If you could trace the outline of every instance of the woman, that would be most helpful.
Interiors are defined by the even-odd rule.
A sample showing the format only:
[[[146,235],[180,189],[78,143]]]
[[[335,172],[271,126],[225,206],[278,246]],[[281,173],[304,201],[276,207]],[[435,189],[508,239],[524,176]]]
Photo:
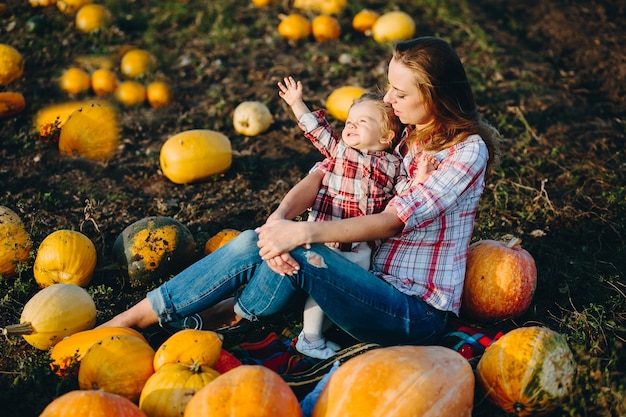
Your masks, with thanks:
[[[498,133],[479,117],[465,71],[455,52],[447,42],[434,36],[396,43],[388,72],[389,87],[384,97],[406,128],[396,150],[411,178],[415,175],[419,156],[423,151],[433,155],[439,162],[438,168],[423,181],[413,181],[393,198],[382,213],[326,222],[295,222],[290,220],[299,213],[277,216],[255,230],[246,231],[228,244],[190,267],[148,294],[147,298],[103,325],[145,328],[158,322],[175,321],[213,306],[236,293],[234,309],[239,316],[251,320],[281,312],[310,295],[334,323],[357,340],[385,344],[432,344],[443,334],[449,315],[459,313],[468,248],[479,198],[484,188],[485,174],[497,159]],[[372,270],[366,271],[326,247],[322,242],[356,242],[381,240],[372,258]]]

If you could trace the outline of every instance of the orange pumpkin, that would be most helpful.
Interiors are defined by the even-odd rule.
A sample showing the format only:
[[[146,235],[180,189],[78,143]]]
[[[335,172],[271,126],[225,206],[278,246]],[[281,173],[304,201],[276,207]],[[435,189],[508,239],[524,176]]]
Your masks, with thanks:
[[[139,82],[132,80],[127,80],[118,84],[114,92],[114,96],[117,101],[122,104],[129,107],[141,105],[144,103],[147,97],[146,88]]]
[[[374,11],[367,9],[363,9],[354,16],[352,20],[352,26],[355,30],[364,34],[370,34],[373,26],[375,22],[378,18],[380,14]]]
[[[137,405],[125,398],[118,395],[99,390],[75,390],[66,393],[58,397],[46,406],[39,417],[66,417],[70,416],[93,417],[146,417],[146,414],[139,409]]]
[[[122,57],[120,63],[120,70],[123,75],[129,78],[139,78],[152,71],[155,67],[157,62],[155,57],[148,51],[142,49],[134,48],[127,51]]]
[[[96,249],[92,241],[86,236],[80,232],[71,230],[58,230],[46,236],[39,246],[33,267],[34,278],[41,288],[57,283],[67,283],[85,287],[90,283],[97,261]]]
[[[204,254],[207,255],[215,251],[229,242],[240,234],[241,232],[237,230],[233,229],[224,229],[214,235],[206,241],[204,249]]]
[[[258,365],[241,365],[221,375],[198,391],[191,399],[185,408],[184,417],[245,417],[249,416],[262,417],[302,417],[302,412],[298,399],[284,380],[275,372],[265,367]]]
[[[76,95],[88,91],[90,87],[91,83],[89,74],[80,68],[76,67],[70,67],[63,72],[59,79],[59,86],[65,93]]]
[[[564,336],[546,327],[532,326],[514,329],[501,337],[486,349],[478,363],[476,373],[478,383],[491,401],[502,409],[509,415],[518,417],[546,415],[552,413],[571,393],[576,366],[573,355]]]
[[[220,376],[219,372],[209,367],[202,366],[197,362],[191,364],[171,363],[164,365],[153,374],[145,384],[140,397],[139,408],[151,417],[178,417],[183,415],[186,406],[195,393],[212,381]]]
[[[100,4],[86,4],[77,11],[75,18],[75,23],[78,30],[85,33],[91,33],[99,30],[111,22],[112,16],[109,10],[104,6]]]
[[[467,263],[462,302],[462,313],[470,319],[487,322],[519,317],[529,308],[535,291],[537,280],[537,271],[533,257],[520,246],[520,239],[513,238],[507,242],[491,240],[481,240],[470,245]]]
[[[15,116],[20,113],[25,109],[26,105],[25,98],[21,93],[17,92],[0,92],[0,120],[7,119]]]
[[[326,15],[322,14],[315,17],[311,24],[311,29],[313,36],[317,42],[323,42],[340,38],[341,32],[341,27],[338,20],[334,16]]]
[[[111,69],[105,68],[99,68],[92,73],[91,78],[91,87],[94,93],[98,96],[102,96],[113,93],[117,87],[118,83],[117,75]]]
[[[113,107],[103,103],[92,103],[92,104],[75,110],[63,124],[59,138],[58,146],[61,154],[69,156],[80,157],[95,161],[107,161],[112,157],[117,148],[119,141],[119,128],[117,120],[117,113]]]
[[[216,364],[221,354],[222,342],[222,337],[215,332],[207,330],[184,329],[175,333],[162,343],[156,351],[153,362],[153,366],[155,371],[167,364],[174,363],[191,364],[196,362],[203,366],[212,367]]]
[[[295,41],[308,37],[311,33],[311,24],[307,18],[300,14],[296,13],[285,16],[280,16],[281,20],[278,26],[278,33],[283,37],[290,40]]]
[[[150,345],[136,337],[127,335],[117,335],[104,338],[92,345],[82,359],[78,374],[78,384],[81,389],[101,389],[108,392],[120,395],[134,402],[138,401],[142,390],[147,380],[154,372],[153,365],[154,351]]]
[[[123,327],[101,327],[78,332],[66,337],[54,346],[50,351],[50,356],[52,360],[50,365],[52,370],[60,376],[67,374],[68,370],[75,364],[79,363],[92,345],[101,340],[107,337],[123,335],[133,336],[138,338],[148,344],[148,342],[143,335],[134,329]]]
[[[395,346],[371,350],[348,360],[333,373],[317,401],[311,417],[339,416],[344,417],[374,417],[385,416],[404,417],[423,416],[456,417],[470,417],[472,413],[474,393],[474,375],[469,362],[454,350],[440,346]]]
[[[164,106],[171,103],[172,97],[171,90],[169,84],[165,82],[161,81],[152,81],[146,88],[146,96],[149,103],[151,107],[156,108]]]
[[[18,214],[9,208],[4,206],[0,206],[0,242],[0,275],[11,276],[15,273],[17,265],[28,260],[32,243],[30,236],[26,230]]]

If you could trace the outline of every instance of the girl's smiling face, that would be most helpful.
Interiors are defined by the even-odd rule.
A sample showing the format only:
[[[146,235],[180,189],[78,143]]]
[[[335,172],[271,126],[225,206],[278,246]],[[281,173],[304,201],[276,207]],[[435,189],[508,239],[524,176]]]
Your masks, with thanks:
[[[415,80],[415,76],[412,70],[403,64],[393,59],[389,63],[388,75],[389,87],[384,97],[384,101],[392,106],[396,115],[403,124],[416,126],[418,128],[431,122],[433,118],[432,114],[427,109],[423,96],[417,87]]]
[[[378,151],[383,150],[389,147],[391,139],[383,135],[382,118],[381,109],[372,102],[364,101],[355,104],[350,108],[346,122],[342,132],[342,140],[350,147],[361,150],[374,151]]]

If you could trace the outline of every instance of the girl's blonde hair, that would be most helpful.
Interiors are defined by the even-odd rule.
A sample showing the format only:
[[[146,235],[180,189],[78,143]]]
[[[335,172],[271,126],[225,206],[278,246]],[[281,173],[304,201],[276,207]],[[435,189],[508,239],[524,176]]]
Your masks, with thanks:
[[[366,102],[370,102],[376,106],[379,109],[382,116],[381,125],[382,135],[385,136],[390,132],[394,133],[389,139],[389,146],[400,138],[404,127],[397,116],[394,113],[394,111],[390,104],[383,102],[384,93],[378,92],[367,92],[362,95],[353,102],[352,106],[359,103]]]
[[[414,39],[395,43],[392,59],[404,65],[414,73],[415,83],[424,100],[426,109],[433,115],[433,122],[424,129],[412,131],[406,141],[410,145],[417,143],[424,149],[431,151],[437,151],[453,146],[473,134],[480,135],[488,147],[489,152],[488,171],[492,170],[499,161],[500,134],[492,125],[480,117],[464,67],[451,45],[442,39],[434,37],[421,37]]]

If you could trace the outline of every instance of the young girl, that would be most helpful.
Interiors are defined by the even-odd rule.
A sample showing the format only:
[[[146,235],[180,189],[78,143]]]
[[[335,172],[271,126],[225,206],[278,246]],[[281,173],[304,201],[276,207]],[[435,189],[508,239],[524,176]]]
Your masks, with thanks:
[[[357,340],[385,345],[436,343],[444,332],[449,316],[459,314],[468,249],[479,199],[485,186],[485,175],[498,157],[498,133],[493,127],[480,118],[463,65],[451,46],[441,38],[423,37],[395,44],[388,71],[389,86],[384,99],[406,127],[401,141],[395,149],[410,175],[414,175],[419,153],[425,151],[435,155],[440,165],[423,181],[411,181],[406,189],[393,197],[382,212],[337,220],[318,222],[297,222],[276,216],[255,230],[245,231],[225,246],[198,261],[148,294],[146,298],[102,325],[144,328],[156,323],[174,321],[205,310],[234,295],[233,313],[249,320],[278,313],[292,307],[307,296],[313,297],[330,320]],[[374,241],[383,240],[373,253],[371,269],[367,271],[329,249],[323,242],[351,242]]]

